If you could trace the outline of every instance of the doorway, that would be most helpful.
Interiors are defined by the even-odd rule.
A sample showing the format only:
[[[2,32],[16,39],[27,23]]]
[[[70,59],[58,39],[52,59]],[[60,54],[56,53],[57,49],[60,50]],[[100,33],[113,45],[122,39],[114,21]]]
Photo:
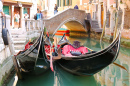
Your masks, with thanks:
[[[14,28],[19,28],[21,24],[21,20],[20,22],[21,19],[20,12],[20,7],[14,7]],[[19,13],[19,17],[20,17],[18,21],[19,21],[18,23],[15,17],[15,16],[17,13],[18,11]]]

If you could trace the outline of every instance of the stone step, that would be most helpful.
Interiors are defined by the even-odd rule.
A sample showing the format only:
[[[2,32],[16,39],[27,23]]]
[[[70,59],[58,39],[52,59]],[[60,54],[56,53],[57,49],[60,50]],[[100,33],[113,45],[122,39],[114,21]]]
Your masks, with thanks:
[[[98,26],[92,26],[92,28],[101,28]]]
[[[12,35],[12,38],[26,38],[26,35]]]
[[[92,20],[92,23],[97,23],[99,21],[96,20]]]
[[[94,28],[100,28],[97,20],[92,20],[92,28],[95,30]],[[98,32],[98,31],[97,30],[97,32]],[[99,30],[99,32],[100,32],[100,31]]]
[[[15,55],[20,51],[22,50],[15,50]]]
[[[14,45],[24,45],[25,43],[25,41],[13,41],[14,43]]]
[[[12,33],[11,31],[11,35],[27,35],[21,32],[22,33],[14,33],[16,32]]]
[[[99,20],[92,20],[92,22],[97,22]]]
[[[24,45],[14,45],[15,50],[23,50],[24,49]]]
[[[96,23],[92,23],[92,25],[99,25],[98,22]]]
[[[92,25],[100,25],[97,23],[92,23]]]
[[[17,29],[19,28],[17,28],[13,29],[12,27],[11,32],[11,33],[15,33],[22,34],[18,32],[25,32],[26,30],[22,28]]]
[[[94,26],[99,26],[99,24],[94,24],[96,25],[91,25]]]
[[[14,42],[15,41],[26,41],[26,38],[12,38]]]
[[[99,33],[103,32],[102,31],[102,29],[100,28],[92,28],[93,31]]]
[[[92,28],[99,28],[99,26],[92,26]]]

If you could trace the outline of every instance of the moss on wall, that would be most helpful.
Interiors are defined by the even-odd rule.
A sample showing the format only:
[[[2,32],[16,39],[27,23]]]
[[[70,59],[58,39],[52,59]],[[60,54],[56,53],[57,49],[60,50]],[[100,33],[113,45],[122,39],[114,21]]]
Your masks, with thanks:
[[[130,47],[130,39],[121,38],[121,46],[128,47]],[[91,37],[94,38],[98,39],[99,41],[100,39],[101,34],[93,33],[91,33]],[[105,35],[103,38],[103,41],[110,42],[110,36],[109,35]]]

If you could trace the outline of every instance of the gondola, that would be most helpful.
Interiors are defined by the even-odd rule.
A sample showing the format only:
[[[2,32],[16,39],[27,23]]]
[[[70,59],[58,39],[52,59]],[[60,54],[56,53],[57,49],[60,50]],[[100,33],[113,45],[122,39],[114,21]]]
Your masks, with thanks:
[[[20,52],[16,55],[13,56],[15,57],[14,60],[15,68],[17,72],[24,73],[29,73],[27,74],[31,73],[34,74],[34,73],[36,74],[41,73],[49,69],[49,65],[46,61],[45,63],[44,56],[45,56],[43,50],[44,52],[43,48],[44,50],[43,45],[44,45],[43,42],[44,44],[43,39],[44,41],[43,35],[44,37],[43,33],[45,32],[41,31],[40,36],[32,43],[33,42],[29,42],[25,45],[25,49],[21,51],[18,51]]]
[[[115,40],[106,48],[100,51],[93,51],[89,52],[79,55],[75,54],[77,55],[67,56],[63,55],[62,51],[63,52],[62,50],[61,52],[62,54],[60,59],[53,61],[53,63],[59,64],[62,68],[71,73],[77,75],[93,75],[98,72],[100,71],[112,63],[116,60],[118,55],[120,46],[120,42],[121,34],[119,33]],[[58,44],[62,45],[60,46],[63,51],[62,47],[63,48],[65,47],[63,46],[70,44],[65,40],[61,40]],[[53,58],[54,60],[56,56],[53,56]]]

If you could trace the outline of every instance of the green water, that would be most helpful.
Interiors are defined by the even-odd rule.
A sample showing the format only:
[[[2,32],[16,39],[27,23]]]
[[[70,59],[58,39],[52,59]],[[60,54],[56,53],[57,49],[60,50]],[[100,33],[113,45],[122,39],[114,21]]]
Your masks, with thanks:
[[[92,76],[77,76],[69,73],[65,71],[61,68],[58,66],[56,66],[56,70],[57,71],[53,72],[50,70],[47,71],[39,75],[26,75],[24,76],[24,80],[18,80],[17,85],[18,86],[130,86],[129,80],[130,76],[129,77],[130,63],[130,49],[128,48],[121,47],[120,50],[120,51],[117,61],[116,59],[116,63],[117,63],[123,66],[127,69],[128,72],[127,73],[124,69],[117,66],[113,64],[110,65],[103,70]],[[69,39],[71,43],[75,40],[79,40],[81,43],[82,44],[92,49],[93,50],[97,51],[101,50],[100,43],[96,39],[92,39],[84,38],[85,39],[77,38],[69,38]],[[106,43],[103,43],[103,48],[107,47],[110,44]],[[12,79],[7,86],[11,86],[11,84],[9,84],[14,82],[13,81]],[[59,38],[56,39],[59,40]],[[11,78],[14,79],[14,77]]]

